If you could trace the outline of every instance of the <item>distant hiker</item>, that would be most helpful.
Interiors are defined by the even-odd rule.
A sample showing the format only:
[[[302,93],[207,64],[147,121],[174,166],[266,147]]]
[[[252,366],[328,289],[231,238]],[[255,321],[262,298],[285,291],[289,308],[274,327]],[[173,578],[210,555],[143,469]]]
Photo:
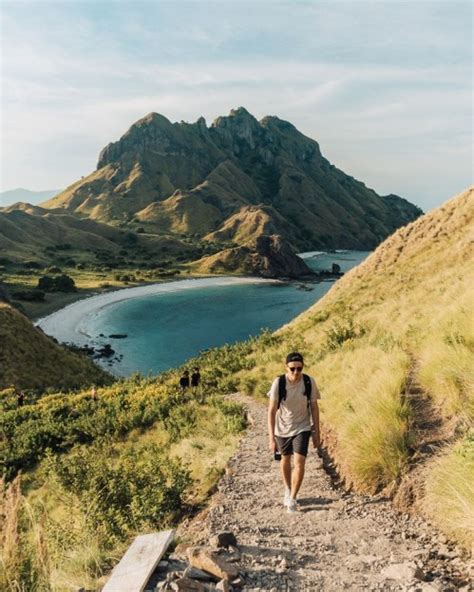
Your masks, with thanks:
[[[284,504],[290,514],[297,510],[297,495],[303,480],[309,442],[311,438],[314,448],[319,448],[320,444],[319,410],[317,401],[320,395],[314,379],[303,373],[303,356],[297,352],[291,352],[286,358],[286,373],[275,379],[269,392],[268,425],[269,449],[274,453],[281,452],[281,473],[285,488],[284,499]],[[291,464],[291,456],[295,457],[292,468]]]
[[[189,389],[190,384],[189,371],[185,370],[182,375],[180,379],[179,384],[184,393],[188,387]]]
[[[191,387],[196,388],[199,386],[201,376],[198,367],[195,367],[191,376]]]
[[[25,395],[23,390],[17,390],[16,394],[17,396],[17,405],[18,407],[22,407],[24,404]]]
[[[198,367],[194,367],[193,370],[191,377],[191,387],[194,394],[199,402],[203,403],[204,401],[203,395],[199,388],[200,384],[201,377],[200,372]]]
[[[98,399],[97,390],[96,386],[92,386],[91,391],[91,396],[94,401],[97,401]]]

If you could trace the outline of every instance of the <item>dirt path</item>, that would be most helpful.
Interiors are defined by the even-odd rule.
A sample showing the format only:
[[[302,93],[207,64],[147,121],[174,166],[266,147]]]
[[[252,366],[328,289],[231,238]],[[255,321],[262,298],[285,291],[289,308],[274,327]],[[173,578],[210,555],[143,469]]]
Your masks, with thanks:
[[[243,591],[284,591],[399,590],[434,591],[469,590],[469,563],[445,538],[420,519],[398,514],[386,500],[345,493],[334,488],[315,451],[311,450],[308,458],[306,476],[299,496],[301,509],[297,514],[288,514],[282,504],[283,491],[277,462],[273,461],[267,447],[266,408],[250,398],[239,395],[233,397],[247,405],[252,424],[232,459],[208,510],[181,529],[181,536],[203,543],[213,534],[223,530],[231,530],[237,538],[241,559],[240,564],[244,578]]]

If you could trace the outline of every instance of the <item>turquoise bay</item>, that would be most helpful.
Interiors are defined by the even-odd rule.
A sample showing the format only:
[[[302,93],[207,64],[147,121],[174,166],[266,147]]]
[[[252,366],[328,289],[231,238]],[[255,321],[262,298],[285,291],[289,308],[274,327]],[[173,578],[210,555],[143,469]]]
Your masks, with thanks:
[[[102,360],[101,364],[118,376],[126,376],[136,372],[148,375],[182,364],[188,359],[209,348],[246,339],[264,329],[276,330],[316,302],[330,289],[333,282],[305,283],[306,290],[297,283],[266,282],[250,283],[233,283],[217,285],[203,285],[196,282],[196,287],[180,290],[177,281],[175,291],[168,291],[121,300],[98,307],[93,314],[84,315],[77,321],[76,334],[81,340],[53,328],[62,324],[58,322],[49,324],[46,318],[43,330],[63,341],[87,342],[98,346],[109,342],[117,353],[112,365]],[[339,264],[342,271],[346,271],[363,261],[368,252],[351,252],[302,254],[307,264],[315,270],[330,269],[333,262]],[[117,334],[128,335],[122,339],[109,338]]]

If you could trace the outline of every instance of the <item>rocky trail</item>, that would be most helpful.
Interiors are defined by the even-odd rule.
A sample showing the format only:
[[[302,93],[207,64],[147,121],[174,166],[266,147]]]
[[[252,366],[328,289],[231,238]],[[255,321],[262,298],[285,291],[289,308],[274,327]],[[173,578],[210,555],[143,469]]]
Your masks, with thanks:
[[[472,565],[467,557],[429,524],[422,519],[397,512],[386,498],[363,496],[345,492],[334,484],[315,450],[310,449],[305,479],[299,496],[300,512],[288,514],[282,503],[283,493],[278,464],[272,458],[267,448],[266,407],[250,398],[238,394],[235,398],[247,406],[251,425],[230,462],[208,509],[181,526],[178,532],[180,539],[195,545],[207,545],[207,552],[239,572],[217,584],[198,579],[203,575],[188,565],[192,551],[187,544],[181,544],[156,573],[147,589],[193,591],[219,590],[266,591],[321,591],[364,590],[443,592],[471,590]],[[224,531],[232,532],[238,544],[213,552],[208,543],[217,544],[215,535]]]

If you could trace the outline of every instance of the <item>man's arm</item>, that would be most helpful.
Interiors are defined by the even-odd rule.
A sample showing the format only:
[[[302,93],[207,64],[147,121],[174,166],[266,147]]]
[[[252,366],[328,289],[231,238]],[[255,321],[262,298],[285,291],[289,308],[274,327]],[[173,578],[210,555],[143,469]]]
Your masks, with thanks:
[[[318,448],[321,444],[320,432],[319,413],[319,409],[317,400],[313,400],[311,404],[311,414],[313,422],[312,431],[312,436],[313,444],[314,448]]]
[[[311,400],[311,405],[310,407],[313,424],[312,431],[312,436],[313,444],[314,448],[318,448],[321,444],[320,430],[319,413],[318,401],[321,397],[318,388],[314,379],[312,379],[312,386],[313,390]]]
[[[275,421],[276,415],[278,408],[278,403],[270,398],[268,410],[268,436],[269,448],[271,452],[276,452],[276,444],[274,432],[275,432]]]

